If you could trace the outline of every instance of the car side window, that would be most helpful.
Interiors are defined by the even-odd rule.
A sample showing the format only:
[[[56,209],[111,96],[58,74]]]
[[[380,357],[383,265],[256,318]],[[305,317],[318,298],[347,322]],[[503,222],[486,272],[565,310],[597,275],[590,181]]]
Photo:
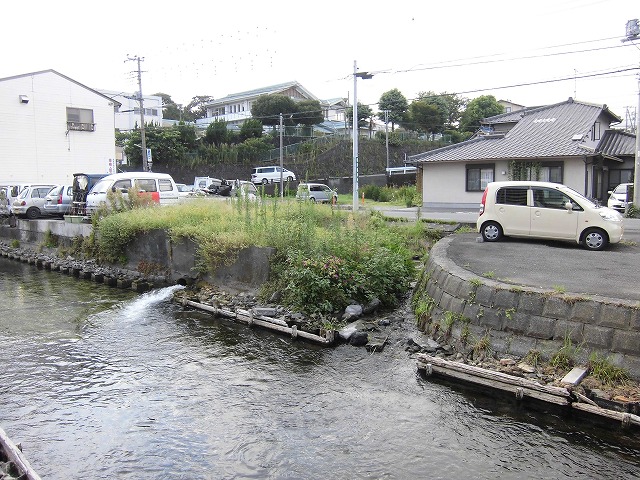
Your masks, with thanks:
[[[527,198],[528,188],[523,186],[524,187],[504,187],[499,189],[496,193],[496,204],[503,204],[525,206],[527,205]]]
[[[131,188],[131,180],[127,179],[122,179],[124,180],[119,180],[114,183],[114,187],[116,190],[123,189],[127,189],[127,190]]]
[[[567,202],[571,203],[573,210],[580,209],[580,207],[569,196],[555,189],[541,188],[534,188],[533,190],[534,206],[540,208],[565,209]]]
[[[173,191],[173,187],[171,181],[167,179],[160,179],[158,180],[159,186],[159,190],[162,191]],[[187,191],[186,186],[183,191]]]
[[[157,187],[156,182],[154,179],[136,179],[135,182],[138,189],[145,192],[155,192],[157,191]]]

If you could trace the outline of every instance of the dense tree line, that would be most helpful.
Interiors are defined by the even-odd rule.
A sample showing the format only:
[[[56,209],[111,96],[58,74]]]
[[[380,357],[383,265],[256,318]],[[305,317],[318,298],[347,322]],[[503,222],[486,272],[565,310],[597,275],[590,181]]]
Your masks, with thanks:
[[[206,117],[206,104],[214,99],[208,96],[195,96],[188,105],[177,105],[168,94],[157,93],[163,100],[163,118],[177,120],[179,124],[166,128],[155,125],[145,125],[146,148],[151,148],[153,162],[156,166],[171,162],[194,165],[224,162],[241,163],[251,163],[260,159],[261,155],[278,145],[277,126],[281,123],[286,127],[301,127],[307,136],[312,136],[313,125],[323,122],[322,107],[317,100],[296,101],[285,95],[276,94],[260,96],[254,103],[251,110],[252,118],[244,122],[237,131],[230,129],[224,120],[215,120],[209,124],[204,134],[198,131],[192,122],[197,119]],[[445,133],[454,143],[467,139],[477,131],[483,118],[503,113],[503,109],[494,96],[488,95],[469,100],[458,95],[444,92],[438,94],[431,91],[421,92],[411,102],[397,89],[391,89],[380,96],[377,113],[369,105],[358,103],[358,128],[368,128],[373,131],[375,119],[390,124],[392,134],[399,127],[405,130],[428,135]],[[140,129],[117,135],[118,144],[122,146],[130,163],[135,166],[142,165]],[[345,112],[349,123],[353,125],[353,107]]]

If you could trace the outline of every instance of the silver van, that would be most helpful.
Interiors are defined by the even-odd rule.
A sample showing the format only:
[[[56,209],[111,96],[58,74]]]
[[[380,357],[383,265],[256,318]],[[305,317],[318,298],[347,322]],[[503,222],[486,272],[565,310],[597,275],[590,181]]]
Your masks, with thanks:
[[[280,182],[281,175],[284,182],[292,182],[296,180],[295,174],[288,169],[277,166],[266,166],[260,167],[253,168],[251,176],[251,182],[255,184],[264,184]]]
[[[547,182],[522,181],[489,182],[483,194],[477,224],[477,230],[488,243],[500,240],[503,236],[524,237],[574,241],[590,250],[601,250],[609,244],[620,242],[623,235],[623,219],[621,214],[609,208],[597,205],[576,191],[562,184]]]

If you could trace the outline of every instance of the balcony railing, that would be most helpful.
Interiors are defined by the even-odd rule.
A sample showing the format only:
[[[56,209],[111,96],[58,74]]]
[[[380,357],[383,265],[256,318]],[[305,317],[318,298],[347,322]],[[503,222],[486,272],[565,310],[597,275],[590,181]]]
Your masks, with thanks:
[[[82,131],[95,131],[95,123],[89,123],[71,122],[67,122],[67,130]]]

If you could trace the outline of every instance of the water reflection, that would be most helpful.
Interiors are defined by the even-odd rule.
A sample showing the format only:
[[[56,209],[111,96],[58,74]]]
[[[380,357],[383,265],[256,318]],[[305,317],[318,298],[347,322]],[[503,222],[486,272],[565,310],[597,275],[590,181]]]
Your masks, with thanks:
[[[561,417],[536,416],[529,411],[520,411],[491,397],[422,379],[416,372],[415,364],[399,346],[374,355],[348,346],[326,349],[189,311],[167,301],[171,291],[151,292],[141,296],[11,262],[0,261],[0,285],[6,294],[0,302],[0,359],[4,368],[1,396],[0,424],[15,441],[22,442],[27,457],[44,478],[129,478],[134,479],[213,478],[577,478],[628,478],[640,474],[636,450],[617,444],[593,432],[573,433],[571,424]],[[12,302],[12,292],[20,292],[22,302]]]

